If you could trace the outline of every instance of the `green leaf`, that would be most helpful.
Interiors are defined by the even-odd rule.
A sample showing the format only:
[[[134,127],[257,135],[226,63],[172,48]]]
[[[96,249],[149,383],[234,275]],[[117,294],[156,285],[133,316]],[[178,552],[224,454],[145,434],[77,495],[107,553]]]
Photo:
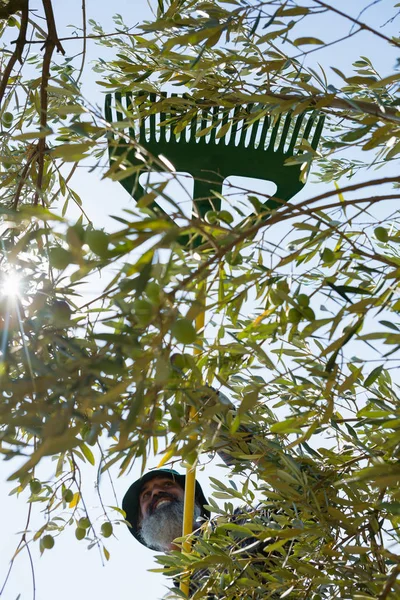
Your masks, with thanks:
[[[89,447],[85,444],[81,444],[80,448],[83,454],[90,464],[95,465],[95,459],[93,454]]]
[[[372,370],[364,382],[365,387],[368,387],[372,385],[378,378],[383,369],[383,365],[380,365]]]
[[[324,45],[324,42],[317,38],[313,37],[301,37],[299,38],[298,38],[293,42],[295,46],[308,45]]]

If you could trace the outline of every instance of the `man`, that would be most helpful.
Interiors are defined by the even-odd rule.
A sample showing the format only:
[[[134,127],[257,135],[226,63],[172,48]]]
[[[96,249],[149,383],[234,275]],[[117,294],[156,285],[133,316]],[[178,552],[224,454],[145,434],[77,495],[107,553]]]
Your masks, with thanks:
[[[146,474],[131,485],[124,497],[122,507],[126,514],[126,519],[130,524],[129,530],[138,541],[150,549],[165,552],[174,549],[173,540],[182,536],[184,500],[185,476],[171,469],[157,469]],[[210,512],[204,508],[207,502],[200,485],[196,480],[193,531],[199,527],[201,522],[210,518]],[[222,392],[216,392],[211,388],[207,388],[207,394],[203,395],[202,400],[205,406],[211,406],[217,401],[222,413],[228,410],[235,410],[234,405]],[[221,459],[229,466],[233,464],[230,456],[223,447],[216,450]],[[239,430],[249,434],[248,429],[241,426]]]
[[[131,485],[124,497],[122,507],[126,514],[126,520],[130,523],[129,531],[140,543],[153,550],[165,552],[175,549],[173,540],[182,536],[182,529],[184,505],[184,498],[185,476],[171,469],[158,469],[147,473]],[[196,480],[195,497],[195,506],[193,526],[193,531],[200,526],[201,520],[209,519],[210,513],[205,507],[207,502],[199,483]]]

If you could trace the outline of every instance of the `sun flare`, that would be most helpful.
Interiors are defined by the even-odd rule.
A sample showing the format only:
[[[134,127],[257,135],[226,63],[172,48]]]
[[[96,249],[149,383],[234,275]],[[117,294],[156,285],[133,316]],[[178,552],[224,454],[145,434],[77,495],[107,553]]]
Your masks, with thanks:
[[[0,281],[0,294],[4,296],[13,297],[18,297],[20,293],[21,289],[21,277],[16,273],[7,273]]]

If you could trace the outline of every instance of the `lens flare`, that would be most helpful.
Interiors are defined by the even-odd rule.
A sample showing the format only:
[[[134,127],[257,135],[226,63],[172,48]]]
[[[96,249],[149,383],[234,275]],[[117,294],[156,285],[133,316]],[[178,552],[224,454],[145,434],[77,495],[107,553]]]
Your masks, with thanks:
[[[16,273],[7,273],[0,281],[0,295],[7,296],[13,298],[18,297],[21,291],[21,277]]]

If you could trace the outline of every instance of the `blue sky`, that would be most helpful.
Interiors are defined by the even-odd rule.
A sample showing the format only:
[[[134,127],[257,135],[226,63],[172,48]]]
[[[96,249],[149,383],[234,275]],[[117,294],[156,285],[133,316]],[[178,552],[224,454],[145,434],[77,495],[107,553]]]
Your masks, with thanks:
[[[39,556],[38,543],[32,545],[35,568],[37,600],[68,600],[94,597],[98,600],[142,598],[157,600],[165,593],[164,579],[161,575],[149,573],[149,569],[155,566],[152,552],[139,545],[130,535],[124,526],[116,527],[116,537],[111,537],[106,545],[111,554],[110,561],[103,567],[97,548],[88,551],[86,541],[75,541],[73,526],[57,538],[54,549]],[[80,168],[74,182],[96,227],[110,227],[110,214],[119,214],[132,203],[122,187],[116,183],[101,180],[98,172],[89,173]],[[15,485],[4,482],[17,465],[6,462],[0,465],[0,491],[2,510],[0,514],[0,588],[8,567],[8,563],[18,542],[18,532],[23,529],[27,514],[26,493],[19,498],[7,495]],[[391,74],[398,53],[388,49],[388,45],[366,32],[340,45],[318,52],[318,60],[326,66],[333,65],[349,73],[352,62],[364,54],[374,59],[383,76]],[[111,18],[114,12],[122,13],[126,22],[134,24],[148,17],[150,12],[147,0],[120,0],[113,2],[87,0],[87,17],[99,21],[106,30],[111,28]],[[23,552],[17,558],[7,587],[3,596],[5,600],[16,600],[19,593],[21,600],[32,599],[32,582],[27,554]],[[67,24],[80,24],[81,0],[71,0],[67,2],[54,2],[60,37],[71,35]],[[98,527],[102,523],[98,497],[95,490],[96,469],[84,466],[86,503],[99,516]],[[394,13],[393,2],[383,0],[368,10],[368,21],[378,27]],[[84,82],[84,94],[94,104],[103,105],[102,92],[95,83],[99,76],[90,74],[88,67]],[[120,503],[126,489],[139,474],[141,465],[135,465],[130,474],[118,479],[116,468],[112,471],[116,495]],[[329,30],[308,31],[304,34],[317,36],[326,41],[342,27],[344,34],[351,28],[337,17],[332,17]],[[209,474],[226,480],[228,471],[211,466],[199,475],[207,496],[211,491],[208,481]],[[365,1],[355,0],[349,1],[337,0],[331,4],[347,12],[351,4],[351,12],[355,17],[365,5]],[[116,505],[107,475],[103,475],[100,488],[106,504]],[[34,505],[32,523],[37,529],[44,521],[40,506]],[[319,193],[326,186],[309,184],[301,194],[302,198]],[[50,479],[54,468],[50,460],[40,467],[40,478]],[[89,41],[87,62],[105,51]],[[79,42],[65,42],[65,45],[73,43],[79,53]],[[102,286],[103,282],[93,282],[93,287]],[[374,172],[370,172],[367,178],[374,178]]]

